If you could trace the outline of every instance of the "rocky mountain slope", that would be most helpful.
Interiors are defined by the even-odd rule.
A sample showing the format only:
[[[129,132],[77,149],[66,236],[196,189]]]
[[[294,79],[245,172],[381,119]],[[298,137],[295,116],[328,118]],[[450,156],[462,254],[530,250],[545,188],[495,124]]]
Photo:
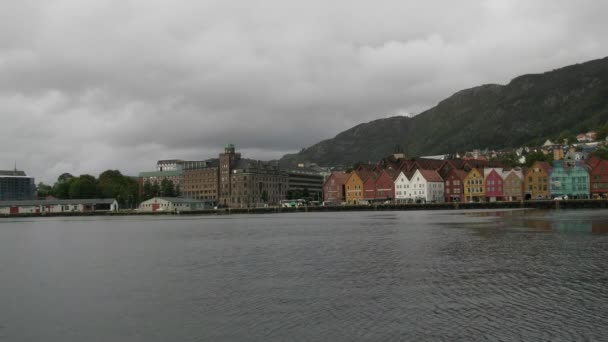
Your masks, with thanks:
[[[608,122],[608,57],[601,59],[574,65],[541,74],[524,75],[516,78],[506,85],[485,85],[460,91],[428,110],[412,118],[396,117],[381,119],[358,125],[339,134],[334,138],[322,141],[298,153],[284,156],[281,160],[281,164],[293,164],[299,162],[314,162],[320,165],[350,165],[359,161],[375,161],[393,152],[398,144],[409,156],[441,154],[478,148],[498,149],[542,142],[545,138],[578,133]]]

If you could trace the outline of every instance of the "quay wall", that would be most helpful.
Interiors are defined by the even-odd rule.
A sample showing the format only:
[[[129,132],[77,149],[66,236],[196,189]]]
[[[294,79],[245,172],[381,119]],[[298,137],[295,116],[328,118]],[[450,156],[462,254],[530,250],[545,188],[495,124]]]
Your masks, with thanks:
[[[147,212],[129,211],[107,212],[82,212],[48,213],[38,214],[34,213],[13,215],[0,215],[0,218],[31,217],[46,217],[93,216],[121,216],[162,215],[223,215],[246,214],[298,213],[309,212],[334,212],[357,211],[397,211],[420,210],[456,210],[479,209],[518,209],[522,208],[539,209],[608,209],[608,200],[576,200],[546,201],[503,202],[455,203],[398,204],[365,205],[357,206],[308,206],[293,208],[274,207],[256,208],[221,209],[213,210],[191,211],[178,213],[170,212]]]

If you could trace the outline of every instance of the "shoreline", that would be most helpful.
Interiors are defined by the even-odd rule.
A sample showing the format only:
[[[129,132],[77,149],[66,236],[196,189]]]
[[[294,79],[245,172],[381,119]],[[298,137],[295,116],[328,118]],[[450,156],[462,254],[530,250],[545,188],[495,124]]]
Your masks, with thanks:
[[[455,202],[449,203],[403,204],[391,204],[348,206],[306,206],[294,208],[273,207],[261,208],[229,208],[194,211],[174,212],[147,212],[129,211],[107,212],[74,212],[52,213],[31,213],[7,215],[0,215],[0,219],[5,218],[57,217],[108,216],[164,216],[168,215],[175,216],[221,216],[245,214],[266,214],[289,213],[322,212],[376,211],[448,210],[487,209],[552,209],[556,210],[563,209],[608,209],[608,200],[566,200],[560,201],[544,200],[541,201],[505,202],[459,203]]]

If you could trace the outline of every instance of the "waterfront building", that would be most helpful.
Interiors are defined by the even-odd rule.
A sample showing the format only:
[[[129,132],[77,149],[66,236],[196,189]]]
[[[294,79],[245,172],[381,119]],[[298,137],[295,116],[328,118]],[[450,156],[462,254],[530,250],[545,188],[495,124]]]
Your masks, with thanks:
[[[383,202],[390,201],[394,201],[395,197],[395,177],[396,172],[391,169],[389,170],[385,169],[379,171],[379,173],[375,179],[375,187],[376,191],[374,200]]]
[[[37,200],[15,201],[0,201],[0,215],[33,214],[71,213],[105,212],[118,210],[118,202],[114,199],[67,199],[63,200],[55,199],[49,200]]]
[[[267,162],[256,160],[241,158],[240,153],[236,153],[234,145],[230,144],[225,147],[224,153],[219,154],[219,205],[238,208],[265,206],[263,205],[278,205],[280,201],[286,199],[288,187],[288,173],[280,170],[278,162]]]
[[[323,197],[325,202],[338,204],[346,202],[346,194],[345,185],[349,178],[350,174],[344,172],[340,172],[334,171],[329,176],[325,182],[323,186]]]
[[[181,184],[181,193],[183,197],[195,199],[217,201],[218,197],[218,183],[219,161],[216,159],[203,162],[202,163],[190,164],[188,168],[183,169]]]
[[[529,168],[527,170],[524,177],[524,187],[523,192],[525,200],[532,199],[534,200],[539,199],[550,199],[549,177],[551,170],[551,166],[546,162],[537,161]]]
[[[409,180],[408,198],[417,202],[421,201],[434,203],[435,202],[444,202],[444,181],[436,170],[431,170],[417,169]]]
[[[600,159],[594,156],[586,162],[591,168],[589,177],[590,179],[590,194],[592,198],[600,198],[604,199],[608,197],[608,161]]]
[[[0,170],[0,201],[36,200],[36,189],[34,177],[28,177],[24,171],[20,171],[15,168],[14,170]]]
[[[554,162],[550,175],[550,192],[552,197],[560,197],[567,196],[572,199],[588,199],[590,194],[589,183],[590,185],[589,174],[590,167],[578,160],[562,160]]]
[[[502,177],[504,181],[504,200],[509,201],[521,201],[523,198],[523,174],[521,169],[515,168],[516,169],[507,170],[503,171]]]
[[[359,170],[353,170],[350,175],[345,185],[346,191],[346,200],[347,204],[355,205],[359,204],[363,201],[365,197],[364,182],[368,180],[368,178],[372,176],[370,172],[362,168],[357,169]]]
[[[408,192],[409,190],[409,179],[402,170],[398,175],[395,180],[395,201],[398,203],[406,203],[408,200],[408,198],[411,198]]]
[[[363,185],[364,193],[364,197],[363,199],[369,203],[373,202],[375,200],[376,190],[376,181],[377,175],[374,171],[370,171],[368,175],[367,179],[365,179]]]
[[[303,194],[308,193],[308,197],[314,200],[321,200],[323,197],[323,186],[325,182],[325,176],[315,168],[308,168],[303,165],[296,168],[289,169],[286,171],[288,176],[288,193],[296,193]]]
[[[192,211],[213,209],[217,203],[213,200],[201,200],[189,198],[173,197],[156,197],[141,203],[138,210],[141,212],[168,212],[175,213]]]
[[[140,190],[143,189],[143,185],[147,182],[160,185],[163,179],[171,180],[176,189],[179,189],[182,180],[183,170],[173,170],[171,171],[160,171],[140,172],[139,176],[140,182]]]
[[[504,189],[503,180],[502,176],[503,170],[502,168],[484,168],[484,191],[486,200],[490,202],[501,201],[504,199]]]
[[[464,180],[465,185],[464,192],[465,200],[471,202],[479,202],[484,201],[485,197],[485,190],[483,172],[476,168],[472,168],[467,174]]]
[[[459,169],[451,168],[444,177],[445,189],[445,200],[448,202],[465,202],[464,189],[464,181],[467,175],[466,171]]]

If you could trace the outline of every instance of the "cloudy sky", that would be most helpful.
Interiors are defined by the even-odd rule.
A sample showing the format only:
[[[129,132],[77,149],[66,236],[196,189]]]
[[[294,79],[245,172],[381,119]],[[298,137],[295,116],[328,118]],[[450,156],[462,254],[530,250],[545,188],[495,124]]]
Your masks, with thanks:
[[[0,0],[0,169],[11,169],[15,163],[39,181],[53,182],[61,172],[97,174],[110,167],[131,174],[154,168],[157,158],[205,159],[216,156],[225,143],[233,143],[249,158],[270,159],[306,147],[361,122],[389,116],[419,113],[460,89],[487,83],[505,83],[519,74],[543,71],[608,55],[608,25],[604,16],[608,11],[608,1],[571,0],[370,1],[282,0],[272,1],[86,0]]]

